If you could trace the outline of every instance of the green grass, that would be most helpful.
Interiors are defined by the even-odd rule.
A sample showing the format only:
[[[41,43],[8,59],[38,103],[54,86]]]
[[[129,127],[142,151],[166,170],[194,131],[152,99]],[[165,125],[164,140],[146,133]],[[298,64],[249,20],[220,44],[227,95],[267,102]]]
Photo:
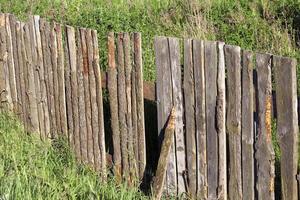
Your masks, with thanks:
[[[239,45],[243,48],[255,51],[266,52],[295,57],[300,61],[300,53],[296,45],[299,35],[300,2],[297,0],[238,0],[240,1],[232,0],[26,0],[16,0],[12,1],[6,0],[0,0],[0,11],[12,13],[24,20],[28,14],[37,14],[52,20],[75,26],[86,27],[96,29],[99,35],[101,66],[104,70],[107,64],[106,43],[106,39],[108,31],[130,31],[128,32],[138,31],[142,33],[143,39],[144,80],[155,81],[155,62],[153,46],[153,39],[155,35],[173,36],[182,38],[187,37],[192,37],[201,39],[218,40],[224,41],[229,44]]]
[[[59,139],[52,142],[52,146],[49,142],[43,142],[33,134],[29,135],[25,134],[23,129],[19,122],[12,115],[5,113],[0,113],[0,199],[22,199],[26,200],[37,199],[101,199],[105,200],[114,199],[118,200],[121,199],[148,199],[140,192],[135,188],[129,188],[124,185],[116,186],[114,180],[109,179],[107,183],[102,183],[96,173],[88,168],[81,165],[76,162],[73,154],[69,151],[66,143],[64,139]]]

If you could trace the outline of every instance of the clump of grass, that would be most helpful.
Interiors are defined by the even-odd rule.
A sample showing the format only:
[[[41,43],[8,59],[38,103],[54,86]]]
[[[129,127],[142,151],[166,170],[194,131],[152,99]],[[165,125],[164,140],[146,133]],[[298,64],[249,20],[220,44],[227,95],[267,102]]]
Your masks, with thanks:
[[[62,138],[52,142],[43,142],[34,134],[29,135],[25,133],[20,123],[10,114],[4,113],[0,113],[0,199],[92,199],[118,199],[148,199],[136,188],[129,188],[125,185],[116,185],[114,179],[110,177],[107,183],[102,183],[97,174],[87,167],[77,163],[72,152],[69,149],[66,141]]]

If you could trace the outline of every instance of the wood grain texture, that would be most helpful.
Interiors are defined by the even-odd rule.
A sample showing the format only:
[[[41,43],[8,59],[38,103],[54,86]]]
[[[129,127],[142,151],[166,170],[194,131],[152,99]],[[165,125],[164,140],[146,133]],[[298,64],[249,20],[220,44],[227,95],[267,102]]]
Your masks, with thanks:
[[[224,46],[224,42],[218,42],[217,45],[218,56],[217,79],[217,108],[216,112],[217,118],[217,123],[218,145],[218,189],[217,193],[218,199],[223,200],[227,200],[227,161],[226,146],[227,148],[226,139],[226,104],[225,69],[225,65]]]
[[[275,170],[274,166],[275,158],[274,152],[272,144],[271,125],[272,92],[271,71],[271,63],[272,57],[268,54],[256,54],[257,83],[257,93],[258,103],[257,107],[258,115],[258,130],[257,137],[255,143],[256,153],[255,151],[255,156],[257,168],[256,170],[257,180],[256,185],[257,195],[257,199],[267,199],[274,200],[274,184]]]
[[[242,187],[243,193],[243,198],[245,199],[254,200],[255,191],[254,182],[254,133],[253,126],[254,128],[253,103],[254,105],[253,98],[253,69],[254,65],[253,60],[253,54],[249,51],[243,51],[242,64],[242,122],[241,126],[242,142],[242,171],[243,183]]]
[[[195,93],[194,88],[194,80],[193,61],[192,40],[186,39],[184,42],[184,91],[185,113],[185,118],[186,142],[187,164],[188,178],[188,182],[189,194],[191,198],[195,198],[197,189],[196,166],[196,154],[195,121],[195,101],[194,97]]]
[[[205,79],[204,56],[204,42],[199,40],[193,40],[193,55],[194,69],[195,91],[195,117],[196,129],[197,151],[197,198],[202,199],[207,199],[207,163],[206,146],[207,142],[206,129],[206,117],[205,94]]]
[[[298,153],[298,136],[299,130],[298,126],[297,97],[297,88],[296,67],[297,63],[295,59],[290,59],[290,58],[274,56],[273,59],[273,65],[275,69],[276,102],[277,114],[277,139],[278,137],[281,153],[281,186],[282,196],[281,196],[283,200],[294,200],[298,199],[297,185],[297,181],[296,177],[297,173]]]
[[[218,61],[217,46],[216,42],[204,42],[205,50],[204,54],[205,58],[205,70],[206,92],[206,120],[207,142],[207,162],[208,176],[207,174],[208,180],[207,179],[208,186],[208,198],[213,199],[217,198],[218,182],[218,134],[216,125],[216,121],[217,93],[217,77]]]
[[[225,65],[227,69],[227,117],[226,121],[227,131],[228,145],[229,149],[228,154],[228,168],[229,166],[228,175],[228,198],[231,200],[236,199],[234,200],[242,199],[242,191],[241,152],[241,88],[241,64],[240,47],[235,46],[225,45],[224,49],[225,55]]]

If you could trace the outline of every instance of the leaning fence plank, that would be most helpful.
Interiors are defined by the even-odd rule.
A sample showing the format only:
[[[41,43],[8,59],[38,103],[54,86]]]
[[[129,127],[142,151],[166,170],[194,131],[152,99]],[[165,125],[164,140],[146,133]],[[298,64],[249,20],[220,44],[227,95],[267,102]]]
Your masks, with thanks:
[[[83,163],[87,164],[88,162],[88,149],[87,144],[88,146],[87,137],[87,129],[86,114],[85,99],[84,76],[84,68],[82,52],[82,44],[81,39],[80,32],[78,29],[76,32],[77,53],[77,63],[76,61],[77,67],[77,73],[78,93],[78,102],[79,122],[80,140],[81,158],[83,162]]]
[[[272,144],[271,123],[272,94],[271,69],[271,62],[272,58],[271,55],[265,54],[257,54],[256,57],[257,81],[258,112],[258,131],[257,138],[255,142],[256,153],[255,154],[257,168],[256,177],[257,181],[256,183],[257,195],[257,199],[265,199],[274,200],[274,175],[275,177],[274,164],[275,157]]]
[[[243,51],[242,66],[242,122],[241,126],[242,142],[242,168],[243,186],[242,184],[243,198],[245,199],[254,200],[254,193],[255,195],[254,186],[254,148],[253,143],[254,138],[253,121],[253,54],[248,51]]]
[[[106,175],[107,177],[106,170],[106,158],[105,143],[104,122],[103,106],[102,93],[101,78],[99,62],[99,52],[98,45],[97,32],[94,30],[92,30],[92,34],[93,46],[94,47],[93,52],[93,66],[95,75],[96,83],[97,99],[99,127],[99,136],[98,136],[101,160],[101,170],[100,168],[101,176],[102,180],[106,181]]]
[[[118,183],[121,179],[122,166],[121,159],[121,150],[120,133],[119,126],[118,107],[118,103],[117,72],[115,60],[115,52],[114,33],[110,32],[108,35],[108,82],[109,100],[111,116],[111,126],[112,130],[113,146],[114,152],[113,156],[114,166],[114,172]]]
[[[139,140],[138,138],[139,156],[139,173],[140,179],[142,179],[145,171],[146,163],[146,144],[145,137],[144,106],[143,85],[143,69],[142,58],[141,33],[134,33],[134,58],[136,77],[136,91],[137,99],[136,97],[137,109],[137,128],[138,134]]]
[[[196,149],[195,126],[195,112],[194,107],[195,109],[194,92],[195,94],[194,88],[194,84],[193,61],[192,40],[186,39],[184,42],[184,96],[185,106],[186,140],[186,146],[187,160],[188,178],[188,182],[189,194],[193,199],[196,194],[197,181],[196,174]]]
[[[227,118],[226,123],[227,129],[228,145],[229,149],[228,154],[229,161],[228,165],[229,169],[228,174],[228,199],[242,199],[242,190],[241,157],[241,100],[241,66],[240,47],[235,46],[225,45],[225,65],[227,69],[227,105]]]
[[[177,183],[178,193],[181,194],[186,192],[185,186],[184,175],[186,169],[185,150],[185,142],[183,126],[183,119],[184,115],[183,108],[182,82],[182,77],[180,61],[180,49],[179,42],[177,38],[169,38],[169,48],[170,58],[172,82],[173,92],[172,97],[173,95],[173,104],[176,111],[175,118],[175,137],[174,135],[175,142],[173,145],[173,149],[175,149],[176,157],[174,157],[177,171]]]
[[[197,187],[197,198],[202,199],[207,199],[207,166],[206,143],[206,118],[205,95],[205,88],[204,53],[204,42],[199,40],[193,40],[193,55],[194,69],[195,91],[195,117],[196,129],[197,151],[197,180],[198,178]]]
[[[168,162],[169,154],[171,150],[172,143],[174,142],[174,134],[176,123],[176,112],[175,108],[173,108],[170,114],[167,125],[165,129],[164,139],[162,144],[161,151],[159,158],[156,174],[155,173],[155,178],[153,184],[153,199],[156,200],[160,200],[162,195],[164,182],[165,181],[167,166]]]
[[[213,199],[217,198],[218,180],[218,164],[218,135],[217,130],[215,125],[216,123],[217,89],[217,72],[218,66],[217,57],[218,59],[217,51],[217,47],[216,42],[205,42],[205,71],[206,91],[206,120],[207,142],[207,170],[208,176],[207,174],[208,179],[207,184],[208,182],[208,198]]]
[[[35,89],[34,76],[34,67],[32,61],[33,61],[31,48],[31,44],[32,40],[31,40],[29,28],[29,24],[24,25],[24,34],[25,54],[26,61],[25,66],[25,78],[26,96],[26,100],[28,112],[28,116],[27,116],[29,128],[28,131],[37,133],[39,130],[38,111],[36,97]]]
[[[11,36],[10,22],[9,18],[10,14],[6,14],[5,17],[6,34],[6,38],[7,62],[9,76],[10,94],[12,102],[13,110],[16,111],[17,105],[17,96],[16,79],[14,63],[13,51],[12,34]]]
[[[298,135],[299,131],[298,126],[297,99],[297,89],[296,66],[296,60],[294,59],[280,57],[274,56],[273,58],[275,71],[276,89],[276,96],[277,118],[277,136],[279,141],[281,152],[281,188],[282,196],[281,196],[283,200],[294,200],[298,199],[297,185],[297,181],[296,176],[297,176],[298,150]]]
[[[217,81],[217,119],[217,123],[218,145],[218,167],[219,165],[218,174],[218,199],[222,200],[226,200],[227,198],[227,168],[226,141],[226,113],[225,102],[226,98],[225,81],[225,65],[224,48],[224,44],[223,42],[219,42],[217,43],[218,49],[218,58]]]

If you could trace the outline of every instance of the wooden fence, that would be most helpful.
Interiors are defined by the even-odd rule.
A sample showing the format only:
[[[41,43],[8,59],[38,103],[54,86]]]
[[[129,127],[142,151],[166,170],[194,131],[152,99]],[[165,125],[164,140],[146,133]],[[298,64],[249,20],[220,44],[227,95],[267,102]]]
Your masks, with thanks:
[[[158,132],[162,135],[169,113],[174,105],[176,112],[176,117],[174,141],[169,157],[165,189],[170,193],[177,193],[188,192],[191,197],[201,199],[275,199],[275,193],[280,195],[274,188],[275,168],[275,158],[272,135],[272,127],[277,127],[276,134],[281,151],[280,164],[281,199],[298,200],[297,187],[298,139],[296,60],[267,54],[255,54],[236,46],[226,45],[222,42],[213,42],[188,39],[184,39],[183,50],[184,63],[182,69],[180,59],[180,43],[177,38],[155,37],[155,48],[157,71],[157,86]],[[274,89],[276,94],[276,105],[272,100],[272,93]],[[276,115],[272,115],[272,107],[275,107],[277,111]]]

